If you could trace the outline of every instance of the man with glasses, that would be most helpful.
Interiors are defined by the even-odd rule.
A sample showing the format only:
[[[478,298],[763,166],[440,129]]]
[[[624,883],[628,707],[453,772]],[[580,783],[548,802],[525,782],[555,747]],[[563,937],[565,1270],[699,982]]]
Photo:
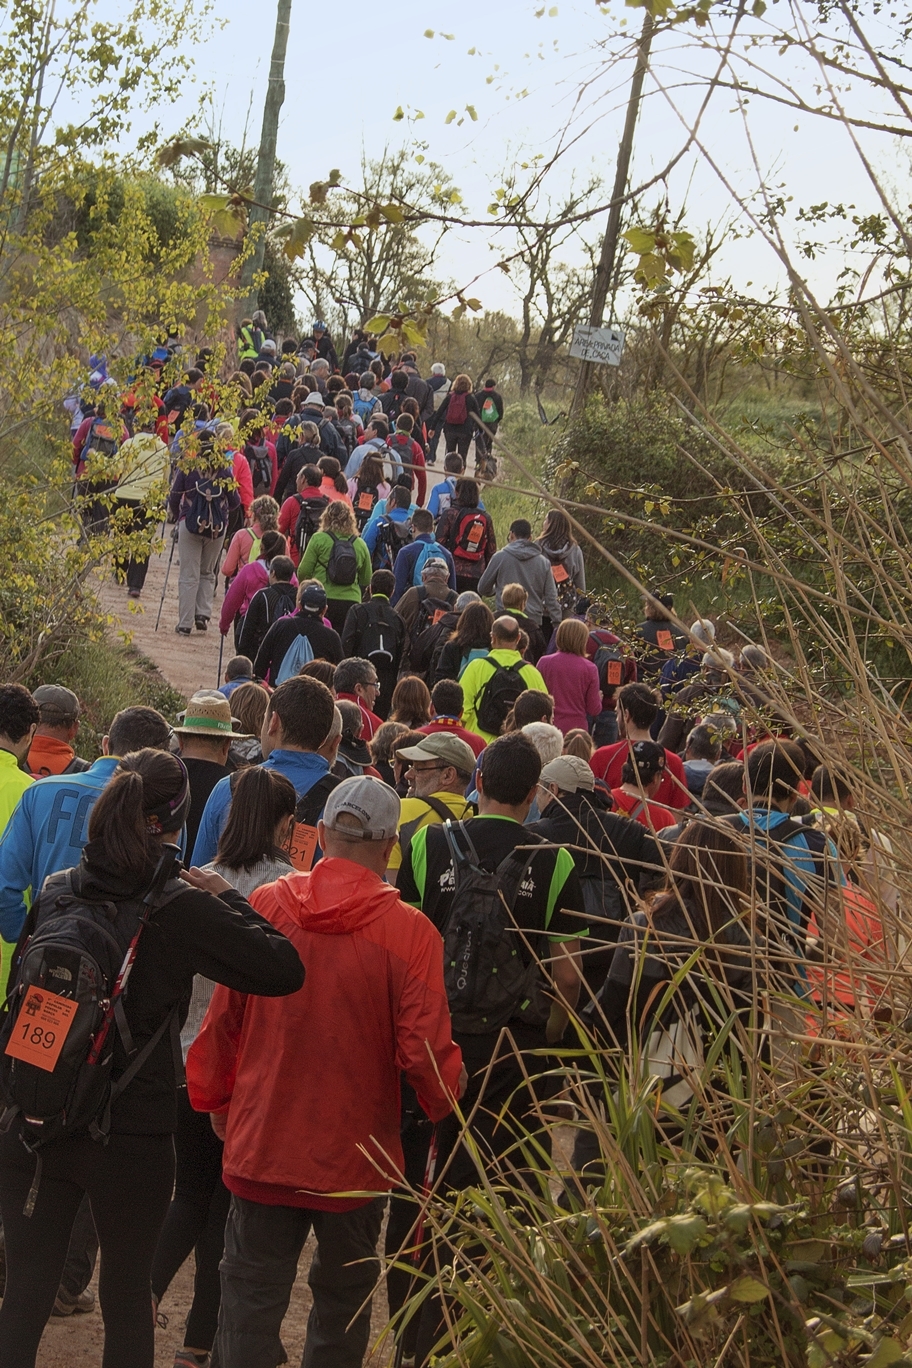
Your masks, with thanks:
[[[380,691],[380,684],[376,669],[370,661],[360,657],[350,657],[340,662],[335,669],[333,687],[337,700],[349,700],[357,703],[361,710],[363,722],[362,739],[369,742],[382,724],[382,719],[372,710]]]
[[[464,796],[475,766],[475,756],[470,746],[458,737],[443,731],[425,736],[418,745],[397,750],[398,757],[410,763],[405,775],[409,783],[409,795],[402,803],[398,844],[394,847],[389,864],[389,879],[394,882],[396,873],[401,866],[403,849],[407,850],[415,833],[424,826],[449,820],[467,820],[474,815],[474,809]]]

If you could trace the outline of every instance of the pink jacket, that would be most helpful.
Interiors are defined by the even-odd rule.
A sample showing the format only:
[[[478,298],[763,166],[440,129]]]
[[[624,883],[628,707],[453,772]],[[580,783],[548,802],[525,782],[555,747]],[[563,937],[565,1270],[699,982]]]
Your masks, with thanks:
[[[602,709],[602,696],[598,680],[598,670],[591,660],[568,652],[559,651],[539,658],[538,668],[554,701],[554,725],[564,733],[577,728],[588,730],[588,716],[598,716]]]

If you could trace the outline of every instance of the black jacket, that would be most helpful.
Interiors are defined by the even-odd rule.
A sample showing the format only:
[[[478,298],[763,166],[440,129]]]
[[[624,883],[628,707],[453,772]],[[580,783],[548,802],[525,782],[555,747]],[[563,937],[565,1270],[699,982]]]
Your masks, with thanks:
[[[329,362],[333,372],[338,371],[339,367],[338,358],[331,337],[327,332],[320,339],[316,346],[316,356]]]
[[[232,889],[217,897],[188,886],[186,891],[155,913],[141,936],[124,1001],[125,1014],[137,1050],[143,1047],[177,1003],[181,1025],[186,1017],[195,973],[201,974],[238,992],[277,997],[295,992],[302,987],[305,973],[293,944],[250,908],[241,895]],[[112,1108],[112,1132],[136,1134],[164,1134],[175,1130],[177,1081],[170,1038],[167,1032]],[[96,843],[88,842],[74,877],[75,889],[96,901],[142,897],[146,885],[123,881],[99,862]],[[112,1076],[115,1080],[127,1067],[128,1059],[118,1033],[115,1044]]]
[[[256,656],[255,673],[259,678],[274,681],[277,676],[286,652],[296,637],[303,634],[309,637],[314,659],[325,659],[336,665],[343,659],[342,644],[337,633],[323,624],[322,619],[311,613],[299,611],[292,617],[279,620],[268,631]]]
[[[280,505],[289,497],[297,492],[297,474],[307,465],[316,465],[323,453],[320,448],[309,445],[293,447],[281,468],[273,496]]]
[[[448,417],[449,408],[454,396],[452,389],[434,415],[431,424],[433,431],[438,431],[447,426],[462,430],[468,429],[473,433],[477,432],[479,428],[475,420],[480,416],[480,408],[476,396],[471,393],[466,393],[466,419],[462,424],[451,423]]]
[[[282,618],[295,612],[297,589],[289,582],[278,582],[260,590],[253,596],[244,619],[238,642],[238,652],[254,661],[270,627]]]

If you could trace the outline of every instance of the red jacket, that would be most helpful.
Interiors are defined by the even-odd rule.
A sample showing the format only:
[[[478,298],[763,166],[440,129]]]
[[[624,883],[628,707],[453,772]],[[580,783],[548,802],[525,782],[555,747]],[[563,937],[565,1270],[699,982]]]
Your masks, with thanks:
[[[433,1121],[449,1113],[461,1070],[461,1052],[453,1042],[443,978],[442,938],[424,915],[400,901],[396,889],[354,862],[324,857],[310,874],[294,873],[254,891],[250,904],[291,940],[307,969],[304,988],[283,999],[243,995],[217,985],[204,1025],[186,1060],[189,1097],[200,1111],[228,1110],[223,1180],[239,1196],[269,1204],[333,1207],[356,1206],[358,1201],[321,1199],[319,1194],[389,1191],[402,1169],[399,1074],[403,1071]]]

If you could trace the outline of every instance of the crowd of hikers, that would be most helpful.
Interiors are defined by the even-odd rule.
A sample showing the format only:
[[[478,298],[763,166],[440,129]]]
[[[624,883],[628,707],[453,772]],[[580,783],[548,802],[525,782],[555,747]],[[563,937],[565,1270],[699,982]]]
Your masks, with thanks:
[[[621,636],[586,591],[586,563],[567,514],[555,505],[537,528],[517,517],[499,550],[479,483],[492,480],[503,401],[492,380],[480,388],[436,364],[425,381],[408,352],[391,368],[358,332],[340,360],[324,324],[280,351],[259,314],[238,328],[240,414],[212,413],[204,356],[130,435],[129,403],[108,384],[100,358],[72,426],[86,529],[125,511],[137,533],[150,529],[153,484],[166,478],[180,564],[178,634],[210,627],[219,573],[225,581],[217,628],[232,643],[221,686],[193,694],[177,726],[143,705],[116,714],[94,762],[79,758],[80,700],[60,684],[0,686],[0,925],[9,995],[0,1033],[0,1190],[5,1266],[0,1336],[2,1368],[33,1368],[47,1319],[92,1311],[95,1255],[107,1368],[152,1368],[155,1327],[167,1325],[168,1285],[192,1252],[196,1281],[174,1368],[275,1368],[287,1360],[280,1335],[305,1241],[315,1235],[304,1368],[354,1368],[364,1360],[381,1269],[400,1362],[426,1365],[446,1334],[446,1306],[428,1294],[415,1315],[400,1315],[433,1259],[415,1196],[475,1187],[479,1168],[521,1186],[531,1147],[551,1145],[543,1107],[561,1094],[553,1053],[587,1035],[617,1060],[637,1033],[641,1066],[661,1080],[660,1103],[681,1108],[720,1024],[755,1058],[770,989],[790,994],[802,1032],[879,1009],[878,967],[895,954],[881,911],[898,907],[890,843],[853,813],[853,788],[782,708],[775,661],[760,645],[723,646],[709,617],[685,624],[660,587],[645,596],[643,622]],[[579,1125],[571,1167],[577,1185],[599,1166],[598,1140]],[[120,570],[133,597],[142,594],[146,563],[140,549]],[[871,976],[846,969],[857,952]]]

